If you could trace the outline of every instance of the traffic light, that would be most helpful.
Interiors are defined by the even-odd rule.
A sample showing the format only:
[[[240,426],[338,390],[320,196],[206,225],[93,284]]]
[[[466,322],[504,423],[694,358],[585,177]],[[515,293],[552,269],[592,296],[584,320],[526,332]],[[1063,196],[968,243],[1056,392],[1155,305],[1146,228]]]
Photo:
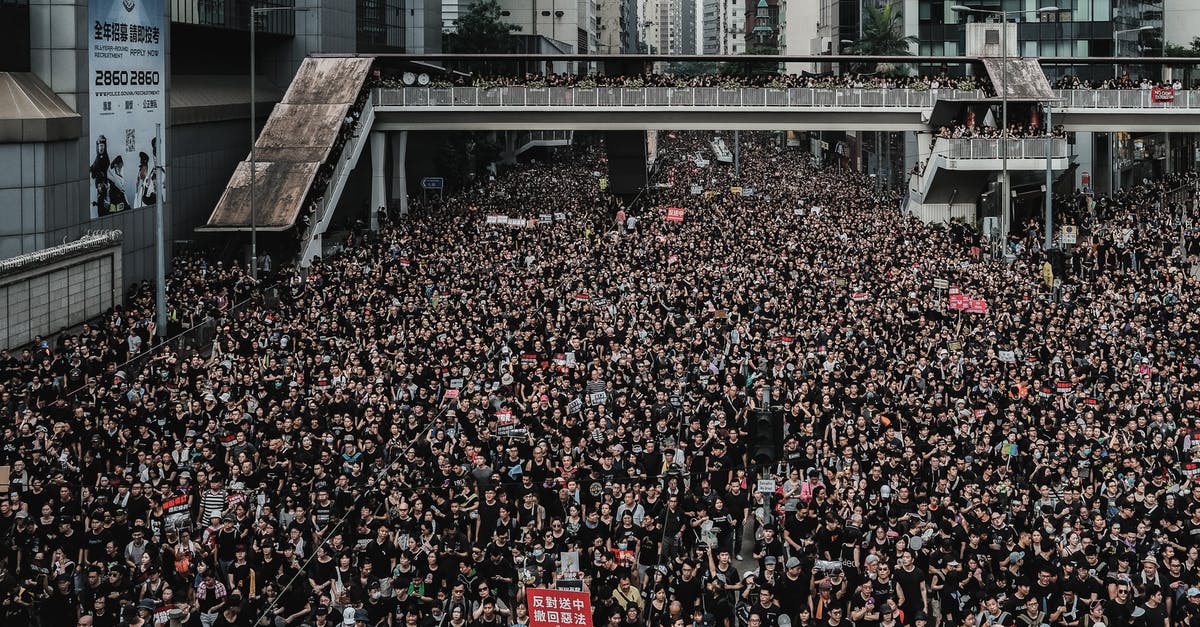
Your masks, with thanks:
[[[749,424],[749,434],[748,451],[751,465],[763,467],[775,464],[782,456],[782,447],[784,436],[782,412],[758,410],[751,414]]]

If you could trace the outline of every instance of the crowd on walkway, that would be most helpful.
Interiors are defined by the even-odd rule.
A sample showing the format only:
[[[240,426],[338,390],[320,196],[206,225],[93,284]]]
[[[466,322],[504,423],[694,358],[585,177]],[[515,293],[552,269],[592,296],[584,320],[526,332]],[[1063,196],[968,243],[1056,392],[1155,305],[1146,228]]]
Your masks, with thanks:
[[[1067,75],[1055,81],[1053,85],[1054,89],[1083,89],[1090,90],[1094,89],[1105,90],[1148,90],[1156,88],[1169,88],[1177,91],[1185,88],[1184,82],[1178,78],[1170,80],[1154,80],[1148,77],[1132,77],[1127,73],[1123,73],[1120,77],[1098,80],[1082,79],[1077,76]]]
[[[545,73],[456,75],[453,80],[435,79],[430,84],[434,87],[472,86],[487,89],[505,87],[643,88],[650,87],[691,88],[702,87],[725,88],[748,87],[771,88],[811,88],[826,89],[843,88],[983,91],[990,98],[997,94],[988,76],[952,76],[946,73],[911,76],[896,76],[878,73],[847,72],[826,74],[731,71],[727,73],[652,73],[614,75],[563,73]],[[1186,89],[1181,79],[1159,80],[1124,73],[1118,77],[1100,80],[1082,78],[1068,74],[1051,82],[1052,89],[1081,90],[1147,90],[1157,88]],[[388,76],[379,80],[378,85],[386,87],[405,87],[399,76]]]
[[[1049,133],[1042,127],[1016,123],[1018,124],[1010,124],[1006,131],[997,126],[956,124],[952,126],[940,126],[935,138],[958,139],[993,139],[1008,138],[1019,139],[1042,138],[1049,136],[1060,138],[1066,137],[1065,127],[1058,125]]]
[[[609,170],[600,150],[585,147],[553,163],[531,164],[402,219],[384,220],[380,233],[300,274],[285,271],[277,298],[265,298],[240,266],[181,257],[171,279],[172,312],[179,323],[216,318],[212,355],[160,351],[135,371],[120,364],[153,348],[149,289],[77,332],[0,355],[0,464],[11,468],[0,510],[0,625],[528,627],[523,590],[580,579],[591,594],[596,627],[1200,626],[1200,486],[1194,452],[1200,435],[1197,281],[1174,254],[1165,182],[1083,201],[1084,234],[1075,250],[1107,250],[1087,273],[1065,272],[1054,291],[1045,282],[1035,227],[1015,236],[1018,258],[1010,265],[970,253],[981,241],[919,223],[857,173],[818,168],[760,136],[744,133],[738,175],[708,156],[708,135],[660,136],[653,191],[627,205],[607,193]],[[978,314],[952,309],[940,281],[985,304]],[[762,415],[782,422],[783,436],[764,439],[757,425]]]
[[[563,73],[481,76],[472,77],[470,84],[477,87],[490,88],[510,86],[591,88],[600,87],[625,87],[629,88],[658,87],[688,88],[699,87],[836,88],[895,89],[947,89],[970,90],[991,88],[986,78],[976,77],[951,77],[945,74],[933,76],[890,76],[848,72],[836,75],[821,75],[786,73],[745,73],[731,72],[727,74],[710,73],[694,74],[649,73],[638,75],[608,75]]]

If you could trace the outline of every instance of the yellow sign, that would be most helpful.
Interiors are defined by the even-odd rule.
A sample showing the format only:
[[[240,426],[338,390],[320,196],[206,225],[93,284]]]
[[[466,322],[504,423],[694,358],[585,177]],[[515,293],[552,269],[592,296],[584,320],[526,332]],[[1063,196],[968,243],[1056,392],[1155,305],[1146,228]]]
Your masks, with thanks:
[[[704,199],[711,199],[711,198],[716,196],[718,192],[710,191],[705,191],[703,195]]]
[[[742,194],[742,187],[738,186],[732,186],[734,187],[730,187],[730,192],[731,194],[740,195]]]
[[[1048,287],[1052,287],[1054,281],[1053,272],[1053,268],[1049,262],[1044,262],[1042,268],[1042,276],[1044,280]]]
[[[606,190],[608,186],[608,180],[605,176],[599,179],[599,189],[602,191]]]

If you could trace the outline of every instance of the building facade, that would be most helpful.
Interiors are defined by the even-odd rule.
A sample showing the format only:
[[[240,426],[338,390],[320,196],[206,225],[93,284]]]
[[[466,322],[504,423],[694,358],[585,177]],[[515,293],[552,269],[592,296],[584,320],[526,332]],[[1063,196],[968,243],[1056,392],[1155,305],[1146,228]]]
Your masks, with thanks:
[[[748,50],[773,51],[778,50],[780,14],[780,0],[746,0],[745,7],[745,25],[747,46]]]
[[[636,53],[638,48],[637,7],[635,0],[600,0],[597,9],[597,52],[604,54],[623,54]]]
[[[1042,58],[1065,57],[1160,57],[1163,50],[1164,19],[1172,4],[1163,0],[1064,0],[1033,4],[1020,0],[965,0],[955,3],[925,0],[905,0],[906,30],[917,37],[919,55],[971,55],[967,45],[967,23],[1000,22],[1000,16],[951,10],[954,4],[983,9],[1012,12],[1008,19],[1016,33],[1008,38],[1016,43],[1008,53],[1013,56]],[[1075,185],[1106,192],[1167,171],[1171,157],[1171,143],[1165,133],[1075,133],[1071,138]],[[1087,66],[1044,65],[1044,69],[1051,83],[1068,76],[1093,81],[1125,77],[1135,81],[1145,78],[1160,79],[1160,68],[1133,63],[1114,66],[1095,64]],[[962,67],[921,67],[924,73],[946,71],[953,74],[965,71]],[[1186,0],[1175,1],[1173,15],[1197,4]],[[1060,8],[1056,13],[1036,10],[1046,5]],[[1183,150],[1184,143],[1176,141],[1175,151]]]
[[[192,241],[195,227],[206,221],[236,165],[249,151],[250,3],[203,0],[80,0],[67,4],[54,0],[6,0],[0,8],[0,36],[6,54],[0,55],[0,78],[21,98],[43,103],[35,116],[49,120],[40,133],[0,134],[0,195],[0,259],[35,252],[96,230],[122,230],[123,273],[126,284],[154,277],[154,180],[161,175],[167,242]],[[255,14],[257,123],[261,124],[282,95],[304,56],[315,53],[389,52],[435,52],[441,50],[440,0],[258,0],[254,6],[276,9]],[[99,41],[106,46],[140,46],[151,53],[149,66],[133,56],[128,69],[100,69]],[[100,81],[120,88],[136,84],[136,99],[97,96]],[[16,108],[0,112],[0,119],[23,122],[31,114]],[[107,127],[121,124],[134,127],[114,132]],[[118,109],[138,115],[111,116]]]
[[[700,45],[702,54],[732,55],[746,53],[745,6],[740,0],[703,0],[701,8],[701,38]]]

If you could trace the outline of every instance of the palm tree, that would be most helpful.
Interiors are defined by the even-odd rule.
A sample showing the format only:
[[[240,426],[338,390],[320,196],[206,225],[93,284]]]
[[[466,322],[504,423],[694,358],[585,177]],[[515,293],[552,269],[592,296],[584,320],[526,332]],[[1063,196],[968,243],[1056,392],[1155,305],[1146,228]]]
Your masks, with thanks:
[[[860,55],[889,56],[912,56],[911,46],[918,42],[917,37],[904,35],[903,16],[895,4],[890,2],[878,8],[868,8],[860,39],[851,46],[852,53]],[[890,72],[896,69],[895,65],[876,63],[876,71]]]
[[[889,1],[881,7],[868,9],[860,38],[851,48],[852,53],[860,55],[889,56],[912,56],[911,47],[918,42],[916,37],[904,35],[902,15],[894,3]],[[886,176],[889,186],[896,168],[891,162],[891,148],[894,138],[891,132],[875,132],[875,169],[881,180]],[[904,65],[876,62],[873,67],[876,73],[896,75],[905,75],[909,73]],[[867,68],[860,66],[853,70],[861,72]],[[886,154],[883,146],[885,142],[888,148]],[[886,171],[882,166],[886,162]]]

